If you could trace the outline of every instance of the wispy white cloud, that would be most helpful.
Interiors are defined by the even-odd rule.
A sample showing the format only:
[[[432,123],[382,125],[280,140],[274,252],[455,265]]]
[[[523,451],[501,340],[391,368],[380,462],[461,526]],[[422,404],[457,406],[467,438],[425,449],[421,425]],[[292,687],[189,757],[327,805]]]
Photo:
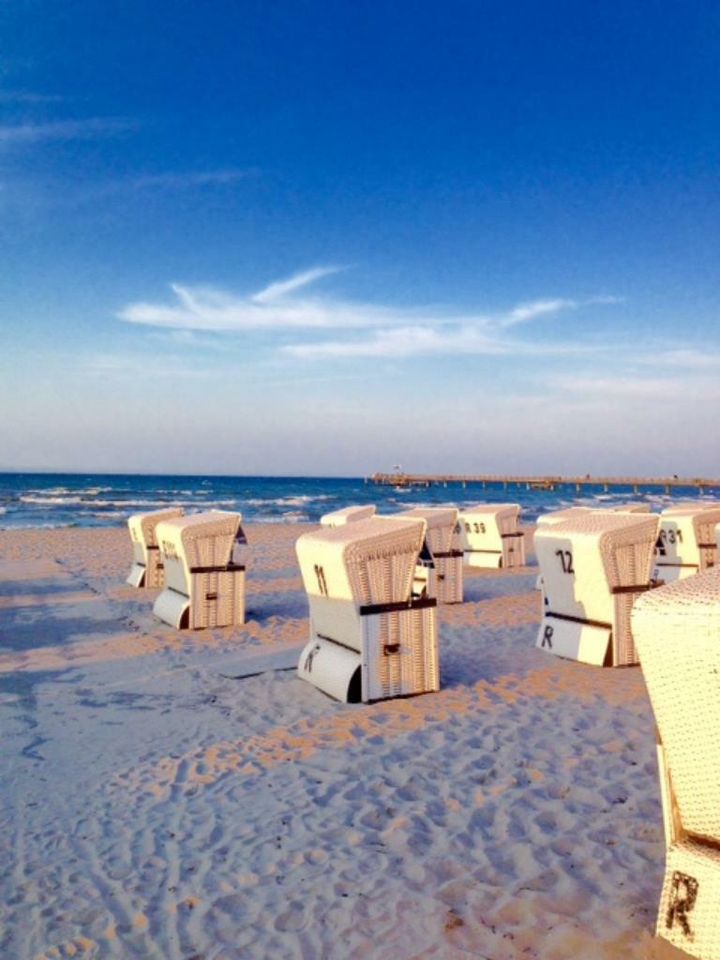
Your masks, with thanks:
[[[252,295],[252,301],[256,303],[269,303],[284,298],[289,294],[324,277],[342,271],[342,267],[331,266],[314,268],[294,275],[283,281],[274,282],[256,294]]]
[[[580,307],[585,303],[558,298],[519,305],[505,314],[476,313],[462,314],[449,308],[409,307],[394,307],[376,303],[358,302],[324,296],[297,296],[298,292],[322,278],[338,273],[343,267],[331,265],[309,269],[273,283],[248,296],[238,296],[210,287],[192,287],[180,284],[170,284],[177,301],[173,304],[142,302],[131,303],[119,312],[119,318],[131,323],[186,329],[225,331],[256,329],[309,328],[359,328],[411,326],[441,326],[451,324],[457,327],[497,329],[542,315],[548,315],[567,309]]]
[[[493,356],[561,355],[593,352],[591,348],[568,344],[545,344],[500,338],[489,329],[485,330],[469,326],[439,329],[430,327],[408,326],[379,330],[368,339],[351,341],[335,341],[285,345],[282,349],[284,353],[304,359],[339,358],[403,358],[427,356],[476,355]]]
[[[289,295],[321,277],[339,271],[338,267],[324,267],[298,274],[286,280],[275,283],[247,297],[237,297],[209,287],[190,287],[178,284],[170,285],[177,302],[170,305],[142,302],[130,304],[119,312],[118,317],[127,322],[154,326],[207,331],[236,332],[255,330],[332,328],[364,328],[381,325],[393,326],[401,312],[380,306],[332,299],[326,297],[304,298]]]
[[[511,310],[501,321],[503,326],[509,326],[528,321],[544,315],[555,314],[561,311],[575,308],[579,305],[575,300],[560,298],[540,300],[521,304]]]
[[[595,296],[578,301],[574,299],[562,298],[542,299],[520,304],[509,312],[505,317],[501,318],[502,325],[508,327],[544,316],[553,315],[563,311],[567,311],[595,305],[610,305],[624,302],[623,298],[612,296]]]
[[[343,267],[328,265],[315,267],[274,282],[247,296],[239,296],[209,287],[192,287],[179,284],[170,285],[176,299],[169,303],[145,302],[130,303],[117,314],[119,318],[130,323],[175,330],[229,333],[251,331],[308,331],[333,330],[343,334],[326,341],[285,343],[280,349],[285,355],[305,359],[340,358],[404,358],[434,355],[464,354],[506,356],[516,354],[532,355],[589,352],[591,348],[571,343],[532,343],[522,338],[509,338],[508,328],[527,323],[537,317],[547,317],[600,301],[551,298],[522,303],[503,313],[462,312],[442,307],[396,307],[378,303],[352,301],[323,294],[310,294],[307,288],[321,279],[337,274]],[[601,302],[615,302],[615,298],[606,297]]]
[[[116,136],[127,132],[137,127],[134,122],[123,118],[102,117],[79,120],[67,120],[39,123],[24,123],[13,125],[0,125],[0,145],[10,145],[33,144],[49,141],[67,141],[99,138],[109,136]]]

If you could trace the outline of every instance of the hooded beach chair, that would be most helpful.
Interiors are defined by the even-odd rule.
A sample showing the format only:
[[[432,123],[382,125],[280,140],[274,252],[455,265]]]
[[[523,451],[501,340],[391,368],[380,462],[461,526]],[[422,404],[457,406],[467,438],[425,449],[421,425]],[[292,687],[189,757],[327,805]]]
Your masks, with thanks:
[[[414,593],[419,596],[425,595],[436,598],[439,604],[463,603],[463,551],[457,548],[458,536],[456,531],[459,511],[455,508],[439,507],[420,507],[401,512],[398,516],[419,518],[426,521],[426,529],[425,540],[416,571],[414,586]]]
[[[366,505],[362,506],[349,506],[326,514],[321,517],[320,522],[321,526],[326,527],[334,527],[343,525],[372,517],[376,511],[375,505]]]
[[[481,504],[461,511],[458,519],[459,531],[459,543],[463,551],[465,564],[472,567],[493,568],[510,568],[523,566],[525,562],[524,536],[518,524],[521,507],[516,504]]]
[[[156,527],[162,521],[183,516],[183,508],[166,508],[155,511],[131,516],[127,521],[133,550],[133,563],[126,582],[135,587],[158,588],[164,586],[164,571],[156,538]]]
[[[208,511],[162,522],[157,527],[156,534],[165,571],[165,588],[154,604],[154,614],[165,622],[177,628],[191,628],[218,627],[243,624],[245,620],[245,566],[233,561],[234,546],[246,542],[239,513],[220,511]]]
[[[685,578],[706,570],[715,565],[717,556],[717,546],[714,533],[716,525],[720,522],[720,504],[698,504],[673,505],[660,513],[660,525],[655,554],[654,578],[665,583]]]
[[[630,625],[630,613],[634,600],[650,587],[654,545],[657,534],[658,517],[650,515],[587,511],[557,524],[540,526],[535,530],[535,547],[543,584],[543,617],[536,645],[556,655],[596,665],[619,666],[637,663]]]
[[[554,525],[575,517],[595,512],[616,513],[649,513],[649,505],[642,503],[627,503],[607,507],[593,508],[580,505],[549,512],[538,516],[537,527]],[[538,575],[535,588],[542,591],[542,576]]]
[[[658,759],[666,848],[666,864],[655,933],[701,960],[720,960],[720,570],[714,570],[657,588],[638,601],[632,613],[633,631],[656,722],[658,737]]]
[[[439,690],[438,640],[436,612],[437,601],[433,598],[413,598],[412,589],[415,569],[425,536],[426,524],[422,519],[375,517],[336,527],[309,532],[299,537],[296,548],[304,586],[309,600],[310,639],[300,656],[297,674],[337,700],[348,702],[365,702]]]

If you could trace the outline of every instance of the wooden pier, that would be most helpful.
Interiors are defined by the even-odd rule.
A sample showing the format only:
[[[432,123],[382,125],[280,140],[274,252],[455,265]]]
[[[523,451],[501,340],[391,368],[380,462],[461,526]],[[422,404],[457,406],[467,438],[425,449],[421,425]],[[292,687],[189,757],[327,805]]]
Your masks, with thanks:
[[[365,481],[375,484],[402,488],[459,485],[465,487],[469,485],[500,485],[505,489],[515,487],[528,489],[553,491],[564,488],[573,489],[577,492],[590,487],[600,488],[607,492],[612,488],[628,488],[637,493],[643,488],[659,489],[667,493],[680,489],[693,489],[701,493],[713,488],[720,488],[720,479],[703,478],[617,476],[493,475],[431,475],[400,473],[375,473]]]

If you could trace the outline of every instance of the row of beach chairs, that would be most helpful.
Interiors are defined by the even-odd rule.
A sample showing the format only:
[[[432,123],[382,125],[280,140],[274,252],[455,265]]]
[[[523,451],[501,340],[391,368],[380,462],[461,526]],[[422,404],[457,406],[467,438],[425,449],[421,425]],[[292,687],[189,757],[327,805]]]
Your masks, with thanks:
[[[299,674],[340,701],[369,701],[439,689],[437,606],[463,602],[463,561],[473,566],[510,567],[525,563],[524,542],[518,527],[519,505],[484,505],[462,514],[455,508],[415,508],[390,517],[376,517],[374,506],[350,507],[323,516],[320,529],[299,537],[296,548],[310,610],[310,639],[300,658]],[[214,510],[184,517],[182,510],[172,509],[134,516],[128,521],[135,559],[127,583],[162,589],[154,603],[154,614],[176,629],[241,625],[245,618],[245,567],[233,556],[237,543],[245,543],[240,514]]]
[[[611,510],[576,507],[540,516],[535,534],[535,548],[540,571],[539,584],[543,599],[543,618],[536,645],[560,656],[598,665],[621,666],[639,662],[631,631],[631,612],[634,604],[643,593],[662,584],[681,580],[710,568],[715,564],[720,540],[720,505],[701,503],[673,506],[659,515],[650,514],[645,505],[628,505]]]
[[[720,547],[720,504],[682,504],[652,516],[643,504],[610,509],[571,508],[540,517],[535,535],[544,613],[536,645],[556,655],[597,665],[622,666],[641,662],[657,724],[659,769],[666,845],[666,868],[655,932],[697,958],[720,960],[720,567],[715,568]],[[525,563],[518,505],[493,505],[462,512],[449,508],[418,508],[390,517],[376,516],[374,507],[352,507],[324,516],[321,528],[299,537],[296,551],[310,611],[310,638],[299,659],[298,674],[339,701],[369,701],[439,690],[438,604],[462,602],[462,564],[501,568]],[[186,517],[177,509],[131,518],[134,561],[128,583],[163,588],[153,607],[157,616],[176,627],[224,626],[244,622],[244,566],[237,561],[236,546],[245,542],[240,515],[215,511]]]
[[[658,763],[666,849],[665,872],[656,924],[656,935],[701,960],[720,960],[720,681],[720,567],[716,566],[720,545],[720,504],[678,504],[653,517],[637,505],[613,512],[574,508],[540,517],[534,540],[541,573],[544,613],[537,644],[557,654],[591,663],[614,665],[641,663],[656,722]]]

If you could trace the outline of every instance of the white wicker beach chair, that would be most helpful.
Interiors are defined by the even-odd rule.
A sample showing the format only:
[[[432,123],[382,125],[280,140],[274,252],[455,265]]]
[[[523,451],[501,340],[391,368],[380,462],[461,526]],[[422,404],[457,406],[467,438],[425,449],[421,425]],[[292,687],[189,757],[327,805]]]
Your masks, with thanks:
[[[209,511],[162,522],[155,531],[165,569],[165,588],[155,602],[153,613],[163,621],[177,628],[191,628],[218,627],[242,624],[245,620],[245,566],[233,561],[234,544],[246,542],[239,513],[220,511]]]
[[[714,532],[716,526],[720,521],[720,504],[701,504],[678,505],[664,509],[660,515],[660,526],[655,552],[654,579],[666,583],[685,578],[714,567],[717,557],[717,545]]]
[[[464,563],[471,567],[494,568],[510,568],[523,566],[525,562],[524,534],[519,529],[518,521],[521,510],[519,504],[481,504],[464,510],[459,514],[458,523],[459,542],[464,554]]]
[[[720,960],[720,568],[660,588],[639,599],[632,613],[633,631],[657,725],[659,769],[666,845],[666,867],[655,933],[688,953],[703,960]]]
[[[581,515],[585,515],[591,512],[591,508],[583,506],[576,506],[541,514],[537,520],[537,526],[552,526]]]
[[[349,506],[326,514],[321,517],[320,522],[321,526],[326,527],[332,527],[341,526],[348,523],[370,518],[376,513],[376,509],[375,505],[366,505],[362,506]]]
[[[537,522],[538,527],[549,526],[564,522],[571,518],[595,512],[618,513],[649,513],[649,505],[642,503],[628,503],[608,507],[594,508],[580,505],[550,512],[539,516]],[[535,588],[539,590],[543,590],[542,575],[537,576]]]
[[[298,538],[296,549],[310,610],[310,639],[299,658],[298,675],[339,701],[364,702],[439,690],[439,676],[436,599],[412,597],[414,572],[425,536],[425,522],[421,519],[376,517],[338,527],[309,532]]]
[[[183,508],[167,508],[151,512],[131,516],[127,521],[133,550],[133,563],[126,582],[135,587],[158,588],[164,586],[164,571],[155,535],[157,525],[163,521],[183,516]]]
[[[657,534],[657,516],[588,511],[558,524],[538,527],[535,532],[535,548],[542,577],[544,594],[543,617],[536,645],[556,655],[596,665],[619,666],[637,662],[630,626],[630,613],[634,599],[649,588],[654,545]]]
[[[417,565],[413,591],[415,595],[435,597],[439,604],[463,603],[463,551],[457,547],[457,532],[458,512],[457,508],[437,507],[420,507],[401,512],[398,516],[419,518],[426,521],[426,530],[424,546]]]

